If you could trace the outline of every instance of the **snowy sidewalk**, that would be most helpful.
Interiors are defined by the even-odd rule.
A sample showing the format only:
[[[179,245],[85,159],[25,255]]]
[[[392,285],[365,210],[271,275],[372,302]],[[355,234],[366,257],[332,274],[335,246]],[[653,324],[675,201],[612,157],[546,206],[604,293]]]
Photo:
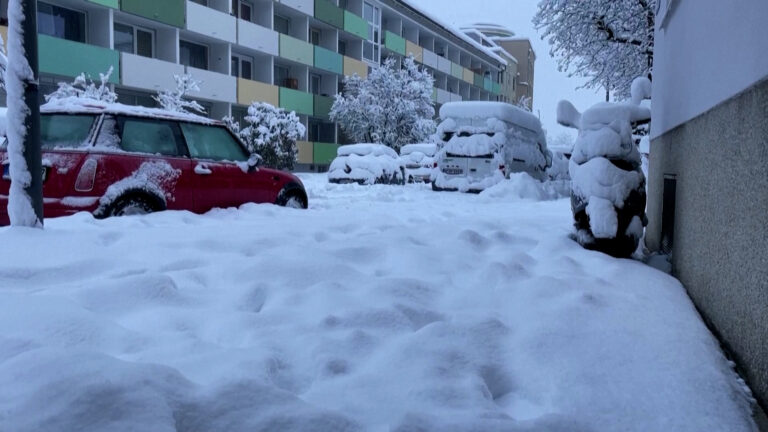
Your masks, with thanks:
[[[388,431],[753,431],[749,398],[677,280],[640,263],[586,251],[567,238],[571,228],[569,200],[541,201],[553,195],[520,177],[480,196],[434,192],[424,185],[364,187],[327,185],[324,176],[304,175],[311,198],[309,211],[250,205],[238,210],[220,210],[201,216],[181,212],[98,221],[87,215],[48,221],[46,231],[0,230],[0,431]]]

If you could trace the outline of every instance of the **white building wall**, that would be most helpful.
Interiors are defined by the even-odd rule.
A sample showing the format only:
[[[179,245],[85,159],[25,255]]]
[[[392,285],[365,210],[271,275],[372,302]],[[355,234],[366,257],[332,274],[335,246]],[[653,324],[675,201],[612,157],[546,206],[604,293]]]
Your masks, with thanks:
[[[654,59],[652,138],[657,137],[705,112],[768,76],[768,0],[662,0],[662,10],[669,9],[657,19]]]

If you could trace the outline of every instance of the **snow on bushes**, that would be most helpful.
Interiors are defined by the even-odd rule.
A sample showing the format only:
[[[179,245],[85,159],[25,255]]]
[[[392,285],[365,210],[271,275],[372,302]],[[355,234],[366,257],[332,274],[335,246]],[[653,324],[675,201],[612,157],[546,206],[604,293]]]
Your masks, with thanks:
[[[388,58],[382,66],[375,67],[366,80],[356,75],[345,78],[343,94],[337,94],[330,114],[331,120],[336,121],[349,138],[357,142],[373,142],[386,145],[398,151],[402,145],[427,141],[428,137],[434,133],[435,125],[433,118],[435,113],[432,98],[434,79],[428,71],[417,66],[412,56],[404,58],[402,69],[395,58]]]
[[[174,79],[176,83],[176,90],[170,90],[165,89],[158,92],[153,98],[164,110],[175,112],[187,113],[191,110],[205,115],[205,109],[197,101],[189,100],[188,97],[190,92],[199,92],[201,81],[195,79],[189,74],[178,75],[174,74]]]
[[[642,234],[645,218],[645,177],[641,169],[641,157],[632,137],[633,127],[639,123],[648,122],[651,116],[650,109],[639,104],[650,95],[650,83],[647,78],[639,78],[632,84],[632,98],[630,102],[620,103],[599,103],[582,114],[569,102],[561,101],[557,111],[559,123],[579,129],[579,136],[575,143],[569,167],[572,184],[572,207],[576,221],[577,238],[585,247],[600,249],[617,256],[627,256],[633,252]]]
[[[117,102],[117,94],[109,87],[109,80],[113,72],[113,67],[110,66],[109,70],[105,74],[99,73],[100,81],[98,85],[89,77],[82,73],[76,77],[72,83],[59,82],[57,90],[52,93],[44,96],[47,102],[74,98],[88,99],[107,103],[111,104]]]
[[[249,152],[258,154],[262,158],[264,166],[285,170],[293,170],[298,154],[296,142],[305,135],[306,129],[296,114],[263,102],[253,102],[248,109],[248,115],[244,118],[248,126],[242,129],[239,123],[235,122],[231,116],[223,119],[230,129],[239,136],[247,144]]]

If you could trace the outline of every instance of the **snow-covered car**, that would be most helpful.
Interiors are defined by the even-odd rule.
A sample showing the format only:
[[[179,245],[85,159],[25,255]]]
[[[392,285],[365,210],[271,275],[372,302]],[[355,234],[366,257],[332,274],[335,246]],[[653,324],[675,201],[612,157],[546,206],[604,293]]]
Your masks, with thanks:
[[[329,169],[328,178],[330,183],[356,183],[362,185],[385,184],[404,184],[405,174],[405,167],[395,150],[387,146],[379,144],[354,144],[338,147],[337,156],[332,162]]]
[[[432,171],[434,167],[434,157],[437,151],[437,146],[433,143],[423,143],[419,144],[411,144],[403,146],[400,151],[400,158],[405,166],[405,176],[408,183],[421,182],[429,183]]]
[[[635,253],[647,222],[645,211],[646,203],[645,177],[642,170],[642,158],[632,136],[632,129],[638,125],[649,122],[651,118],[651,109],[640,104],[642,100],[650,97],[651,83],[647,78],[640,78],[632,84],[632,102],[614,103],[600,103],[581,113],[568,101],[561,101],[558,106],[557,118],[561,125],[580,129],[570,160],[569,170],[572,181],[571,201],[576,231],[576,239],[583,247],[600,251],[616,257],[628,257]]]
[[[223,123],[195,115],[148,108],[86,100],[64,99],[41,106],[41,136],[42,140],[44,212],[46,218],[63,216],[85,211],[100,217],[141,214],[169,209],[203,213],[215,208],[237,207],[245,203],[269,203],[306,209],[308,201],[302,181],[290,173],[259,167],[260,158],[250,155],[245,146]],[[11,180],[7,149],[4,143],[0,148],[0,164],[4,172],[0,185],[0,225],[9,224],[9,216],[6,211]]]
[[[512,105],[499,102],[451,102],[442,106],[440,110],[441,122],[437,129],[438,151],[435,157],[438,166],[433,171],[431,179],[433,189],[440,191],[447,190],[467,192],[479,192],[504,180],[510,173],[525,172],[539,180],[546,180],[546,169],[551,165],[551,154],[547,148],[545,136],[538,118],[532,114]]]

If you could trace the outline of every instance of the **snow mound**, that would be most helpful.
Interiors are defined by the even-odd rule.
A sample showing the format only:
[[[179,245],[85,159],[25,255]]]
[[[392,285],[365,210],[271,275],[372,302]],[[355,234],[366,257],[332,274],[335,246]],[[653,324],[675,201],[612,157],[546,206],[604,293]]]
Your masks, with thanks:
[[[480,193],[480,197],[496,200],[519,200],[546,201],[559,199],[567,197],[568,190],[561,187],[559,187],[548,182],[542,182],[532,177],[526,173],[512,173],[509,178],[499,183],[492,186]]]
[[[349,155],[365,156],[369,155],[376,156],[386,156],[397,159],[398,155],[393,148],[380,144],[361,143],[363,144],[353,144],[340,146],[337,150],[337,156],[351,156]]]
[[[426,156],[430,157],[434,156],[437,150],[436,144],[432,143],[422,143],[420,144],[409,144],[402,147],[400,151],[400,156],[405,156],[409,155],[413,153],[420,153]]]
[[[507,103],[499,102],[469,101],[464,101],[460,102],[450,102],[443,105],[440,109],[440,118],[444,120],[449,118],[458,119],[470,119],[475,118],[482,119],[495,118],[508,123],[516,124],[539,133],[541,129],[540,121],[536,116],[529,112]]]

